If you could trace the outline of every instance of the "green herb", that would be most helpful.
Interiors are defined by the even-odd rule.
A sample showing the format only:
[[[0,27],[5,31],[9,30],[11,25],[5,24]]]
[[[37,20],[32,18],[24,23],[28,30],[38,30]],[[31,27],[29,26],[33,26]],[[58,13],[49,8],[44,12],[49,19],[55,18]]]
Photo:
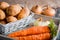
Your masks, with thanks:
[[[57,33],[57,27],[52,19],[51,21],[50,19],[50,23],[49,26],[51,30],[51,33],[52,37],[55,37]]]

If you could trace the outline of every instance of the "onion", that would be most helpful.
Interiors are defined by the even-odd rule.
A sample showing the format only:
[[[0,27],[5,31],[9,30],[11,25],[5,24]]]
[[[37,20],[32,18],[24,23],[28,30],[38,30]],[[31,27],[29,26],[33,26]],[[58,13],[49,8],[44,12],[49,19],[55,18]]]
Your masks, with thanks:
[[[31,11],[35,13],[36,14],[41,14],[42,12],[42,7],[38,5],[34,6],[33,6]]]
[[[48,16],[54,16],[56,12],[55,11],[54,9],[48,6],[48,7],[44,9],[43,14],[47,15]]]

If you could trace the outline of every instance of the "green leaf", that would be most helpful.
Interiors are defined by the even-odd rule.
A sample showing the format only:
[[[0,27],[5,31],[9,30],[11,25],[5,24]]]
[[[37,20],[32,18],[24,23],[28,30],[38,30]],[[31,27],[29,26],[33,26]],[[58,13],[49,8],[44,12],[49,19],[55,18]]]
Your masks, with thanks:
[[[51,33],[52,37],[55,37],[57,33],[57,28],[53,20],[50,20],[50,22],[49,26],[51,30]]]

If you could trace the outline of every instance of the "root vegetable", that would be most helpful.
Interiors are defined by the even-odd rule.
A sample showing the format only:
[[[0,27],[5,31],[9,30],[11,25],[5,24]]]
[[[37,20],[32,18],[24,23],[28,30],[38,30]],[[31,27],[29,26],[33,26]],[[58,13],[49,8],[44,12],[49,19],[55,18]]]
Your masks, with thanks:
[[[7,22],[12,22],[17,21],[17,18],[12,16],[10,16],[6,18]]]
[[[5,10],[8,6],[9,8],[9,4],[6,2],[0,2],[0,9],[1,9]]]
[[[3,10],[0,9],[0,20],[6,19],[5,18],[6,16]]]
[[[6,24],[6,21],[2,20],[4,21],[0,21],[1,24]]]
[[[7,15],[14,16],[16,16],[20,11],[22,9],[20,5],[18,4],[14,4],[16,5],[12,5],[6,9],[6,11]]]
[[[23,30],[11,33],[12,34],[8,34],[9,37],[14,37],[21,36],[32,35],[37,34],[48,33],[50,32],[50,29],[46,26],[36,26],[34,27],[33,27]]]
[[[43,33],[45,34],[41,34],[31,35],[19,37],[13,37],[14,39],[19,40],[45,40],[50,39],[50,33]]]
[[[30,12],[30,9],[29,11],[28,7],[23,7],[23,8],[20,12],[17,17],[18,20],[26,17],[29,16]]]

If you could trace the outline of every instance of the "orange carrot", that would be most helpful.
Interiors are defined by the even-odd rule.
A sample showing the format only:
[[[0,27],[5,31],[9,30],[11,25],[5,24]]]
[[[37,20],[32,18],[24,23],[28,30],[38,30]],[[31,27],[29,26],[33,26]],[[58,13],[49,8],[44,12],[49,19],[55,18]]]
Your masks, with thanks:
[[[42,34],[32,35],[20,37],[14,37],[14,39],[19,40],[46,40],[50,39],[50,33],[46,33]]]
[[[8,34],[9,37],[14,37],[23,36],[35,34],[47,33],[51,32],[50,31],[48,27],[46,26],[42,27],[44,26],[37,26],[39,27],[35,26],[27,29],[26,29],[18,31]]]

